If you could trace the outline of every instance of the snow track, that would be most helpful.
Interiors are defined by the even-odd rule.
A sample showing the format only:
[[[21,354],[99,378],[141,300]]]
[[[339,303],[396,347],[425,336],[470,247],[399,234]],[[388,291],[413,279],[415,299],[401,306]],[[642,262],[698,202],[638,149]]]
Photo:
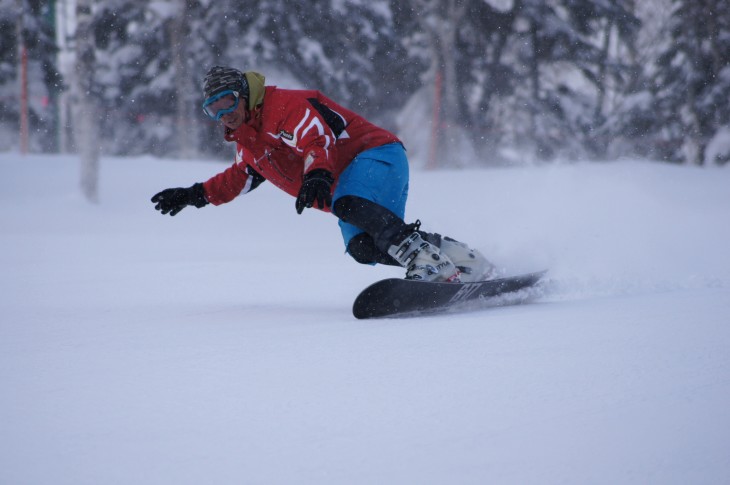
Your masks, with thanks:
[[[422,219],[425,228],[469,242],[512,274],[550,267],[547,294],[533,303],[451,315],[379,321],[356,321],[350,314],[352,300],[369,282],[401,274],[396,268],[359,266],[345,256],[334,218],[311,210],[297,216],[293,199],[266,185],[224,207],[188,208],[173,218],[157,215],[148,199],[158,190],[205,180],[226,165],[141,158],[102,160],[101,204],[88,206],[77,192],[77,162],[70,157],[0,155],[0,383],[0,483],[16,484],[381,483],[607,483],[725,483],[730,476],[730,352],[730,189],[730,171],[638,162],[565,164],[533,168],[414,173],[407,217]],[[432,187],[454,187],[454,198],[434,197]]]

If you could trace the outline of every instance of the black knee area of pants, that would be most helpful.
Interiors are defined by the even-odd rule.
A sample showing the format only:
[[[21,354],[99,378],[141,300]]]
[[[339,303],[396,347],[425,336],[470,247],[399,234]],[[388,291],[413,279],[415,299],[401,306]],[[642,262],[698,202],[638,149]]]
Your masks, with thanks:
[[[387,254],[387,250],[398,239],[404,237],[408,229],[404,221],[397,215],[388,209],[372,201],[356,196],[345,196],[338,199],[334,205],[333,212],[338,218],[361,229],[372,238],[372,242],[379,251]]]
[[[348,254],[359,263],[364,264],[380,264],[400,266],[392,257],[378,249],[372,237],[366,233],[361,233],[352,238],[348,244],[347,249]]]

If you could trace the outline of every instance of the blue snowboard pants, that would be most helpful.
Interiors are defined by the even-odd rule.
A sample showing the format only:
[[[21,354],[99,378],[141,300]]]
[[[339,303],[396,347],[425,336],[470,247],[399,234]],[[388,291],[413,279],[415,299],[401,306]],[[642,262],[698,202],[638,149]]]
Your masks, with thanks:
[[[402,219],[404,218],[409,184],[409,168],[405,149],[401,143],[391,143],[382,146],[370,149],[360,153],[341,174],[333,196],[333,207],[337,200],[344,196],[357,196],[371,201],[387,208]],[[365,231],[340,219],[339,224],[346,249],[352,238]]]

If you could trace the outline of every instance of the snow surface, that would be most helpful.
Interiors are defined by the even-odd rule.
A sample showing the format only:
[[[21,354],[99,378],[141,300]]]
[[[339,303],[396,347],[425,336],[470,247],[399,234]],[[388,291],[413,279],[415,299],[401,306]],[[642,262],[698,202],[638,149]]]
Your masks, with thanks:
[[[78,163],[71,157],[0,155],[0,383],[0,484],[323,484],[730,483],[730,170],[692,168],[636,161],[566,164],[527,168],[413,173],[408,218],[480,248],[509,274],[551,268],[547,295],[534,303],[445,316],[357,322],[351,315],[351,302],[361,289],[379,278],[402,275],[398,268],[358,266],[344,254],[334,218],[312,210],[297,216],[293,200],[268,184],[226,206],[187,209],[174,218],[159,216],[148,199],[160,189],[206,180],[226,164],[137,158],[103,158],[100,204],[88,205],[78,191]]]

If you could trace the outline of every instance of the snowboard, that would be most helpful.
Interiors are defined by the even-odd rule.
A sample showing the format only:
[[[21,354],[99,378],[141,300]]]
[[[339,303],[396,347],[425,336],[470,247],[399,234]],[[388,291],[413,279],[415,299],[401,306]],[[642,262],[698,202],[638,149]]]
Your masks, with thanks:
[[[428,282],[393,278],[379,281],[364,289],[357,297],[353,305],[353,315],[359,319],[408,316],[413,316],[446,312],[452,310],[484,305],[488,306],[503,295],[532,287],[541,280],[547,270],[527,274],[471,283]]]

